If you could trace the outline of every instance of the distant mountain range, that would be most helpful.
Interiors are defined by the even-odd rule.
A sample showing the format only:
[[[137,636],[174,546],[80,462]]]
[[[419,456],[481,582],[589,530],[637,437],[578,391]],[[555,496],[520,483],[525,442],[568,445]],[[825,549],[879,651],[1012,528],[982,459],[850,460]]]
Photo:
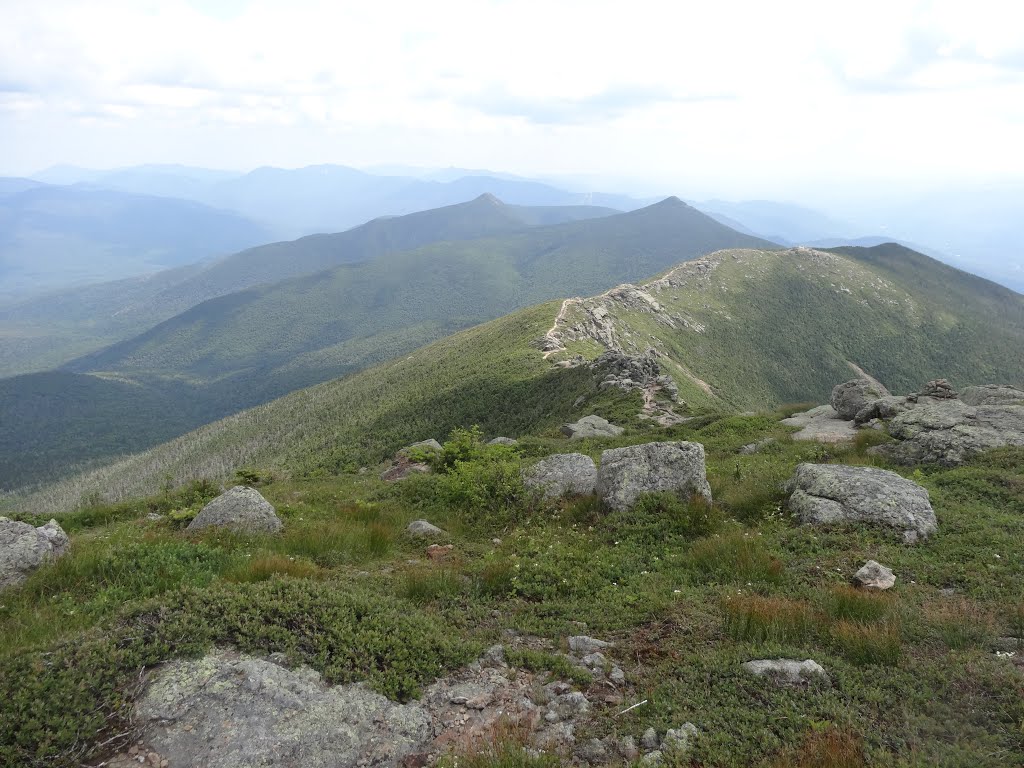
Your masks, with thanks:
[[[111,190],[93,190],[46,185],[23,179],[0,179],[0,300],[11,301],[27,293],[145,273],[196,262],[215,255],[233,252],[271,238],[268,230],[239,214],[190,201]]]
[[[1024,296],[896,245],[832,251],[731,249],[679,265],[654,278],[587,299],[541,304],[462,332],[379,366],[304,390],[206,426],[153,449],[59,483],[20,500],[23,507],[58,512],[96,494],[113,500],[156,491],[163,482],[183,483],[196,478],[224,479],[241,466],[306,477],[343,472],[378,463],[400,446],[429,437],[442,437],[455,427],[478,423],[486,434],[532,435],[589,412],[602,400],[600,381],[586,365],[567,365],[576,354],[591,358],[610,348],[637,355],[653,349],[660,368],[679,385],[679,413],[771,406],[783,401],[824,400],[834,384],[866,371],[897,392],[914,390],[929,377],[948,374],[954,385],[1002,380],[1019,386],[1024,378]],[[556,337],[562,350],[550,348]]]
[[[340,235],[307,238],[243,252],[187,276],[183,282],[107,313],[151,317],[213,285],[226,291],[248,280],[259,282],[298,270],[303,276],[258,285],[204,301],[132,338],[69,363],[59,377],[47,372],[0,380],[0,475],[9,487],[67,470],[69,466],[110,455],[112,450],[134,450],[226,414],[408,352],[432,340],[524,306],[558,296],[596,292],[658,271],[681,260],[726,247],[772,247],[766,241],[733,231],[675,198],[629,213],[587,218],[607,211],[592,208],[540,210],[505,205],[490,195],[469,203],[405,217],[381,220]],[[136,415],[152,414],[144,427],[110,418],[109,406],[120,398]],[[530,225],[555,218],[561,224]],[[52,422],[46,414],[67,414]]]

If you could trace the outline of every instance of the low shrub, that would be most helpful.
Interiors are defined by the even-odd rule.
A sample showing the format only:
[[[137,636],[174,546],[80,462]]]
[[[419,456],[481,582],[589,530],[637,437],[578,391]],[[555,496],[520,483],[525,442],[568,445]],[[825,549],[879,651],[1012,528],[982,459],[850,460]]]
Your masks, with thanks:
[[[663,539],[667,534],[688,538],[696,538],[707,536],[720,530],[724,522],[721,512],[701,496],[684,497],[675,492],[658,492],[640,495],[629,516],[636,521],[637,528],[643,528],[653,535],[653,540]]]

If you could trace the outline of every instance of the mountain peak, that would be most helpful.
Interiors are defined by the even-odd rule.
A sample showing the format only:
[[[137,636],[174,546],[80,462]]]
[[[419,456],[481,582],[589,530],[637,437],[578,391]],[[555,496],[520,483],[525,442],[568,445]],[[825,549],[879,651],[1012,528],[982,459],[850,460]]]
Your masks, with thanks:
[[[474,200],[475,203],[484,203],[496,206],[502,206],[505,204],[491,193],[483,193]]]

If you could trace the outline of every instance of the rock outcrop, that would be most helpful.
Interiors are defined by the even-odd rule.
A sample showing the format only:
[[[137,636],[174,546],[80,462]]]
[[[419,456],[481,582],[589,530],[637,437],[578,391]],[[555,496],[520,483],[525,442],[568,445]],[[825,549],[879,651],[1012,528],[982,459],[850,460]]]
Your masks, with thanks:
[[[5,517],[0,517],[0,590],[19,585],[25,581],[29,575],[45,563],[63,556],[70,549],[70,539],[57,522],[52,519],[43,526],[37,528],[27,523],[11,520]]]
[[[492,439],[487,442],[487,445],[497,445],[514,446],[518,444],[518,441],[516,439],[500,436]]]
[[[785,425],[799,428],[797,432],[792,435],[792,440],[805,441],[812,441],[826,443],[838,443],[852,441],[857,434],[853,423],[840,417],[836,410],[830,405],[822,405],[805,412],[794,414],[780,422]]]
[[[252,533],[276,533],[283,529],[283,523],[277,515],[274,507],[255,489],[245,486],[235,486],[208,503],[188,525],[188,530],[198,530],[208,527],[225,527]]]
[[[608,506],[616,510],[629,509],[641,494],[663,491],[673,491],[700,496],[711,502],[711,491],[706,477],[705,454],[702,444],[689,442],[655,442],[645,444],[603,451],[597,475],[597,492]]]
[[[545,498],[555,498],[568,494],[588,494],[594,492],[597,479],[597,469],[593,460],[584,454],[573,453],[569,454],[556,454],[543,459],[523,473],[524,484],[527,488],[542,491]]]
[[[594,415],[589,415],[573,423],[566,424],[561,427],[561,432],[572,440],[591,438],[612,437],[620,435],[624,432],[623,428],[612,424],[601,417]]]
[[[929,499],[927,490],[895,473],[872,467],[804,463],[799,465],[789,484],[790,496],[788,503],[789,509],[805,523],[830,524],[847,522],[881,525],[904,532],[906,542],[910,542],[937,532],[937,521]]]
[[[227,650],[215,650],[199,660],[175,660],[151,671],[148,684],[132,715],[141,738],[128,754],[114,756],[110,765],[137,765],[136,757],[166,759],[170,766],[205,766],[223,768],[247,765],[281,768],[300,766],[426,766],[449,751],[489,742],[512,727],[528,748],[575,756],[581,761],[602,765],[617,757],[637,758],[635,740],[610,736],[577,740],[577,730],[593,707],[595,690],[604,704],[622,699],[615,691],[625,682],[624,672],[611,659],[597,652],[584,659],[562,655],[574,668],[587,669],[603,684],[584,693],[569,683],[508,666],[504,646],[496,644],[473,663],[436,681],[424,690],[420,699],[406,704],[394,703],[360,683],[329,686],[309,667],[289,668],[281,653],[262,658]],[[693,725],[666,733],[664,745],[684,745],[698,733]],[[529,648],[540,640],[532,637],[524,645]]]
[[[889,433],[901,442],[877,447],[877,451],[901,463],[935,463],[947,466],[957,465],[984,451],[1005,446],[1024,446],[1024,404],[983,405],[973,406],[958,399],[947,399],[918,405],[892,419],[888,426]]]
[[[966,387],[960,394],[960,400],[970,406],[997,405],[1024,405],[1024,390],[1008,385],[982,385]]]
[[[845,382],[834,387],[830,397],[830,404],[842,419],[853,420],[859,412],[872,401],[889,395],[890,393],[878,382],[864,378],[859,378]]]

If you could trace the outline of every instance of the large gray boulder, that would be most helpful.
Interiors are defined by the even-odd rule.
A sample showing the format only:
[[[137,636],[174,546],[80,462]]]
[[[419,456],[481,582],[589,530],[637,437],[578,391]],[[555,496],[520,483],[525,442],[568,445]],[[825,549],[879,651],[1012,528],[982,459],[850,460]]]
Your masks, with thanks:
[[[960,395],[960,400],[970,406],[1024,404],[1024,390],[1008,385],[981,385],[966,387]]]
[[[859,411],[863,409],[870,401],[891,395],[880,383],[864,378],[859,378],[845,382],[834,387],[830,397],[830,404],[843,420],[853,420]]]
[[[523,477],[525,486],[529,489],[541,490],[545,498],[555,498],[568,494],[589,494],[594,492],[597,479],[597,469],[593,460],[588,456],[577,453],[553,455],[541,460],[532,467],[524,471]]]
[[[430,713],[419,703],[399,705],[359,684],[326,687],[318,673],[306,667],[290,670],[269,661],[219,650],[199,660],[172,661],[158,671],[135,709],[134,721],[142,730],[147,744],[174,765],[212,768],[314,766],[396,765],[399,759],[427,742],[432,735]]]
[[[45,563],[56,559],[65,554],[70,548],[70,539],[53,518],[46,525],[36,528],[27,523],[15,521],[0,516],[0,590],[19,585],[25,581],[29,575]]]
[[[212,526],[226,527],[247,532],[260,532],[277,533],[283,528],[282,522],[278,517],[274,508],[257,490],[244,486],[235,486],[208,503],[188,525],[188,530],[197,530]]]
[[[937,531],[937,521],[926,489],[892,472],[872,467],[805,463],[799,465],[789,484],[789,509],[805,523],[828,524],[848,522],[884,525],[905,533],[905,541],[915,541],[919,537],[926,537]]]
[[[601,417],[595,415],[591,415],[582,418],[573,423],[562,425],[561,432],[572,440],[588,438],[611,437],[617,436],[623,433],[624,429],[614,425]]]
[[[894,418],[888,425],[889,433],[901,442],[878,447],[878,451],[901,463],[935,463],[946,466],[955,466],[984,451],[1007,446],[1024,446],[1024,404],[972,406],[958,399],[945,399],[922,404]]]
[[[711,491],[706,477],[705,454],[702,444],[689,442],[656,442],[603,451],[597,478],[597,492],[608,506],[616,510],[630,509],[641,494],[663,491],[676,491],[700,496],[711,502]]]

